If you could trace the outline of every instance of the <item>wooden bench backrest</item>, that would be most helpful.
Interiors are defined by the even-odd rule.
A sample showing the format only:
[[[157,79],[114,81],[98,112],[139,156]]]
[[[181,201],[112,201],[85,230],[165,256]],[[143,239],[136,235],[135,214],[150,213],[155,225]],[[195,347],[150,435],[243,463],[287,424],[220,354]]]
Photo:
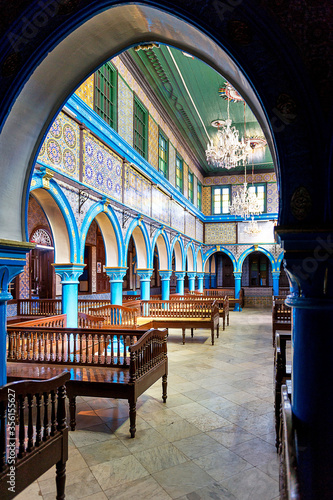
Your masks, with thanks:
[[[62,303],[61,299],[17,299],[17,316],[41,316],[60,315],[62,311]]]
[[[145,317],[156,317],[179,318],[210,318],[216,314],[219,315],[219,309],[218,304],[215,300],[211,301],[181,300],[182,301],[172,300],[166,301],[156,300],[143,301],[141,303],[141,315]]]
[[[272,315],[273,322],[290,322],[291,324],[291,308],[284,303],[284,299],[278,299],[273,302]]]
[[[65,384],[70,378],[69,372],[50,379],[41,381],[23,381],[10,383],[0,388],[0,427],[2,431],[0,435],[0,490],[1,498],[9,498],[8,494],[10,465],[15,465],[15,493],[16,495],[59,460],[61,456],[55,455],[53,463],[49,448],[52,441],[58,441],[58,448],[62,454],[62,459],[66,462],[68,454],[67,449],[68,434],[66,420],[65,399],[66,395]],[[37,466],[33,467],[31,460],[37,459]],[[27,412],[23,411],[27,407]]]
[[[22,322],[9,324],[11,325],[9,326],[32,327],[37,326],[40,327],[46,327],[50,328],[57,327],[66,327],[67,325],[67,315],[65,314],[60,314],[62,315],[58,315],[47,317],[43,317]]]
[[[119,325],[127,327],[136,327],[137,323],[137,309],[132,307],[128,307],[117,305],[113,305],[109,304],[104,306],[95,308],[89,308],[89,313],[94,316],[99,316],[105,318],[105,325]]]

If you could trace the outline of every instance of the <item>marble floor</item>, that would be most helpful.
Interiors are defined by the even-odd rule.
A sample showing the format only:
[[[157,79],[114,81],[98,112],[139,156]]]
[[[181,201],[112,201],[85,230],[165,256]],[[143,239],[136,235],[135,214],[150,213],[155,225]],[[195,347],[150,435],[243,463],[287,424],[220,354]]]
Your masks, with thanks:
[[[128,404],[125,400],[78,398],[77,431],[70,432],[69,457],[67,464],[66,499],[109,500],[165,500],[169,499],[190,500],[222,499],[235,500],[270,500],[279,498],[278,477],[278,459],[274,445],[275,438],[273,412],[273,351],[271,341],[271,311],[245,308],[241,313],[230,313],[230,324],[212,347],[209,332],[204,330],[195,331],[193,340],[188,336],[186,345],[181,345],[181,331],[171,330],[168,342],[169,372],[167,404],[161,402],[161,380],[139,398],[137,408],[137,431],[135,440],[129,438]],[[21,500],[55,500],[55,467],[15,498]]]

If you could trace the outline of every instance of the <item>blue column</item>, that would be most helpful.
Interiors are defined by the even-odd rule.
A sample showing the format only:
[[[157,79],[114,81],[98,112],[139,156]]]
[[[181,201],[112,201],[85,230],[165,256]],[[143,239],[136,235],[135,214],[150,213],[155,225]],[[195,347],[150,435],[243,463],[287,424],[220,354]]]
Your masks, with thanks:
[[[216,277],[216,273],[212,273],[214,274],[211,274],[211,288],[214,289],[216,288],[217,282]]]
[[[280,271],[272,271],[273,285],[273,296],[279,295],[279,285]]]
[[[120,267],[118,268],[105,267],[106,273],[110,279],[110,303],[114,305],[122,305],[123,301],[122,297],[123,295],[123,279],[126,274],[127,268]]]
[[[184,284],[185,272],[176,271],[175,274],[177,280],[176,283],[176,293],[181,294],[179,295],[184,295]]]
[[[204,287],[205,289],[209,289],[210,287],[210,275],[211,277],[210,273],[205,273],[204,276]]]
[[[7,380],[7,369],[6,348],[7,332],[6,328],[7,320],[7,302],[12,299],[12,295],[8,291],[8,286],[11,280],[22,271],[26,262],[26,253],[36,246],[33,244],[17,242],[7,242],[3,240],[0,243],[0,386],[5,385]]]
[[[333,252],[332,231],[285,232],[278,227],[284,246],[286,269],[291,285],[291,293],[286,299],[286,304],[292,307],[292,410],[298,433],[297,462],[301,487],[300,496],[306,498],[331,498],[333,489],[333,429],[332,425],[333,405],[333,364],[332,360],[333,346]]]
[[[78,324],[78,293],[79,277],[82,273],[85,266],[84,264],[76,264],[70,263],[68,264],[54,264],[55,272],[61,277],[62,291],[62,313],[67,315],[67,328],[77,328]]]
[[[140,297],[141,295],[141,300],[150,300],[150,284],[151,278],[153,271],[153,269],[137,269],[137,274],[140,278],[140,282],[141,292]]]
[[[204,279],[205,273],[201,272],[199,273],[198,271],[197,275],[198,279],[198,292],[199,290],[202,294],[203,293],[203,289]]]
[[[169,300],[170,298],[170,280],[172,272],[171,270],[161,270],[159,272],[161,280],[161,285],[162,291],[161,289],[162,295],[162,300]]]
[[[240,289],[241,291],[241,286],[242,272],[234,272],[235,282],[235,298],[239,299]],[[239,304],[235,304],[234,312],[235,311],[240,311],[242,310],[240,305]]]
[[[195,283],[196,273],[194,272],[187,272],[188,277],[189,281],[189,290],[190,292],[195,290]]]

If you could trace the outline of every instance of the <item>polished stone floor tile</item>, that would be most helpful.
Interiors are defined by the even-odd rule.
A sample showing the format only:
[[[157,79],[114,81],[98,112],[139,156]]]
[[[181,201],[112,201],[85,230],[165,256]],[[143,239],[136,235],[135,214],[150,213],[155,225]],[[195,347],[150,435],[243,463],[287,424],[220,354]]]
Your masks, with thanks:
[[[188,457],[187,457],[176,447],[172,443],[166,444],[138,452],[134,453],[134,455],[141,463],[151,474],[160,471],[177,465],[188,461]]]
[[[136,500],[169,500],[172,498],[167,493],[152,476],[148,476],[143,478],[133,481],[126,483],[126,487],[122,484],[119,485],[115,484],[111,488],[106,490],[105,493],[108,499],[113,500],[128,500],[132,498]]]
[[[111,461],[105,462],[91,467],[92,472],[102,489],[106,490],[111,488],[116,484],[120,485],[149,475],[149,473],[133,455],[114,459]]]
[[[279,495],[279,489],[278,482],[273,479],[255,467],[251,469],[246,470],[227,479],[221,482],[222,486],[226,487],[238,500],[273,500]]]
[[[199,458],[217,451],[221,449],[221,444],[211,437],[204,433],[200,433],[200,434],[176,441],[172,444],[176,447],[190,459]]]

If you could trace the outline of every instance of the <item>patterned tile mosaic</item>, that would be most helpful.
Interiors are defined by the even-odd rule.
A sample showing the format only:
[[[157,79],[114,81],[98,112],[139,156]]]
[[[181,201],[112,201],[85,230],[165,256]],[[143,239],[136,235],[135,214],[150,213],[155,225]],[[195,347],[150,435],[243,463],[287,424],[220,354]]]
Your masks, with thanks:
[[[203,186],[202,191],[202,211],[204,215],[211,215],[211,189],[212,188]]]
[[[88,132],[84,131],[83,138],[83,181],[87,184],[95,188],[99,191],[110,197],[121,201],[122,195],[122,159],[114,153],[95,138]]]
[[[225,176],[220,176],[208,177],[204,178],[204,185],[208,186],[212,185],[235,184],[244,183],[244,175],[229,175]],[[275,173],[263,173],[261,174],[254,174],[254,182],[258,183],[261,182],[267,182],[276,183],[276,178]],[[252,173],[247,176],[247,181],[248,183],[252,182]]]
[[[95,220],[93,220],[88,230],[85,243],[91,245],[96,245],[97,243],[96,239],[97,229],[97,224]]]
[[[188,198],[188,171],[189,167],[188,166],[184,161],[183,166],[183,193],[186,198]]]
[[[44,212],[38,203],[31,194],[29,198],[28,211],[28,232],[29,240],[34,229],[40,226],[47,228],[49,233],[52,234],[49,224]]]
[[[204,226],[202,222],[197,219],[196,220],[196,239],[201,242],[203,242],[203,230]]]
[[[161,222],[170,225],[170,214],[169,207],[170,199],[156,187],[152,187],[152,217]]]
[[[169,142],[169,180],[171,184],[175,186],[176,180],[176,165],[175,167],[176,161],[176,151],[173,145]]]
[[[133,146],[133,109],[134,105],[133,98],[133,94],[122,78],[118,78],[118,133],[129,145]]]
[[[124,197],[124,204],[130,206],[138,211],[147,215],[150,215],[151,196],[151,185],[149,181],[148,181],[134,169],[128,165],[126,165],[125,170]]]
[[[171,201],[171,227],[172,227],[176,230],[183,233],[184,231],[184,210],[182,206],[180,205],[175,201]]]
[[[219,244],[236,243],[236,223],[205,223],[205,244]]]
[[[152,117],[149,114],[148,125],[148,161],[154,168],[158,170],[158,146],[159,134],[159,130],[158,126]]]
[[[188,212],[185,212],[186,219],[185,220],[185,231],[188,236],[195,239],[196,237],[196,233],[195,235],[196,229],[196,223],[195,225],[196,218]]]
[[[75,94],[79,96],[89,107],[93,109],[94,105],[94,75],[91,75],[75,92]]]
[[[54,121],[43,143],[37,160],[71,176],[73,178],[79,180],[79,133],[79,125],[62,112],[61,111]]]
[[[267,183],[267,212],[270,213],[277,213],[279,209],[279,197],[276,183]]]

